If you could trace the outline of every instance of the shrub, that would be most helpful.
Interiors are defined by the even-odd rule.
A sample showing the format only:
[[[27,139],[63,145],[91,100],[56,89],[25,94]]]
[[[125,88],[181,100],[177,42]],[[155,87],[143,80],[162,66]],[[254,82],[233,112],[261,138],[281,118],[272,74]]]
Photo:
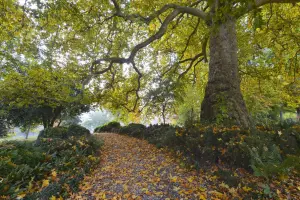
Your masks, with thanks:
[[[208,167],[215,163],[222,163],[229,167],[242,168],[253,171],[255,175],[262,176],[268,179],[274,175],[279,175],[288,173],[293,169],[300,170],[299,159],[300,149],[300,126],[296,125],[285,129],[280,129],[280,127],[259,127],[253,130],[241,130],[238,126],[226,127],[190,127],[187,129],[165,125],[150,125],[147,129],[144,125],[138,124],[130,124],[121,128],[120,133],[139,138],[143,138],[160,147],[167,147],[185,156],[185,159],[193,164],[197,167]]]
[[[120,123],[118,122],[112,121],[114,122],[110,122],[102,126],[95,128],[94,132],[118,132],[118,131],[121,127]]]
[[[15,200],[20,195],[26,195],[24,199],[49,199],[52,195],[57,196],[67,197],[70,190],[74,192],[78,189],[79,182],[84,176],[84,174],[89,172],[99,161],[98,155],[100,146],[103,144],[95,136],[83,137],[76,137],[72,136],[66,139],[58,138],[41,138],[39,145],[33,145],[35,142],[22,142],[18,141],[8,142],[4,142],[0,144],[0,175],[2,182],[0,185],[0,192],[3,197],[9,197]],[[49,185],[40,190],[41,186],[44,181],[48,181]]]
[[[146,128],[145,126],[141,124],[131,123],[130,124],[121,128],[120,128],[119,132],[122,134],[126,134],[134,137],[140,137],[138,138],[144,137],[144,135]]]
[[[0,138],[6,136],[8,131],[7,130],[6,124],[4,120],[0,117]]]
[[[59,138],[64,139],[68,138],[68,129],[65,127],[49,127],[51,128],[47,128],[41,131],[40,132],[38,136],[37,140],[41,140],[43,138]]]
[[[152,125],[146,128],[146,130],[144,134],[144,137],[151,143],[155,144],[159,147],[170,146],[168,147],[176,146],[180,145],[182,141],[181,138],[180,138],[176,136],[179,132],[179,127],[175,127],[168,125],[164,124],[166,125],[161,124],[163,125]]]
[[[76,137],[89,136],[90,134],[89,130],[81,126],[76,124],[73,124],[68,127],[53,127],[47,128],[41,131],[37,139],[37,143],[40,143],[41,140],[46,138],[50,139],[49,138],[56,140],[54,139],[66,139],[70,137]]]
[[[276,143],[280,148],[284,157],[285,157],[290,154],[295,155],[299,155],[300,153],[300,126],[299,126],[294,126],[287,129],[279,130],[275,131],[274,138],[274,143]]]
[[[88,136],[90,135],[90,131],[84,127],[76,124],[73,124],[69,126],[67,132],[68,137],[75,136],[75,137],[82,136]]]

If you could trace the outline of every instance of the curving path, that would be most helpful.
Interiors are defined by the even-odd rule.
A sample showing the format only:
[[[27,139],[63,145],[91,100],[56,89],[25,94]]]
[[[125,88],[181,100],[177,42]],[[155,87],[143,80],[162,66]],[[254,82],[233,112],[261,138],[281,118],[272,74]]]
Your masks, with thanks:
[[[158,149],[154,146],[145,141],[130,137],[111,133],[98,134],[105,141],[101,156],[102,160],[99,167],[89,176],[85,178],[80,187],[81,191],[71,196],[71,199],[135,199],[156,200],[165,199],[163,200],[174,199],[206,199],[208,192],[205,186],[205,182],[197,172],[188,170],[180,167],[180,163],[176,161],[172,155],[163,150]]]

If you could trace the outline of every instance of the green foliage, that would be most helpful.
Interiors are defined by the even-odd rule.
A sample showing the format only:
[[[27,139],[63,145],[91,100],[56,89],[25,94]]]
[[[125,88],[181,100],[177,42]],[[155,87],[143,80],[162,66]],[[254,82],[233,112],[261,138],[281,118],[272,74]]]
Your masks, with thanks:
[[[2,177],[2,184],[0,184],[0,193],[5,196],[9,196],[12,198],[26,194],[25,199],[31,199],[44,198],[49,199],[52,195],[57,196],[67,197],[69,193],[77,191],[79,182],[83,178],[84,174],[89,172],[91,168],[93,168],[99,159],[95,157],[98,153],[102,143],[96,136],[84,137],[86,136],[76,137],[72,136],[67,139],[62,139],[56,136],[61,136],[61,129],[53,129],[51,134],[55,137],[42,140],[41,141],[38,146],[33,142],[20,142],[14,141],[0,143],[0,177]],[[52,134],[55,130],[60,133]]]
[[[0,138],[6,136],[8,131],[7,129],[6,122],[5,123],[4,119],[1,118],[1,115],[0,117]]]
[[[181,152],[187,161],[192,163],[196,167],[203,167],[213,163],[222,163],[230,167],[241,167],[249,170],[253,170],[255,175],[262,176],[268,179],[273,176],[291,173],[292,168],[299,170],[299,165],[297,161],[297,155],[300,155],[299,146],[299,127],[295,126],[291,127],[287,130],[284,129],[278,130],[274,127],[269,130],[256,130],[241,130],[238,126],[226,127],[191,127],[185,129],[168,125],[152,125],[146,128],[136,128],[122,127],[120,133],[126,134],[134,137],[143,138],[160,147],[167,147],[177,152]],[[234,177],[231,178],[236,182]],[[295,163],[291,163],[292,159]],[[133,125],[129,127],[135,127]]]
[[[125,134],[135,137],[143,137],[144,133],[146,129],[146,127],[142,124],[131,123],[128,125],[120,128],[119,133],[124,134]]]
[[[170,125],[164,124],[166,125],[160,124],[162,125],[151,125],[145,130],[144,137],[145,138],[151,143],[155,144],[156,146],[161,147],[167,146],[170,147],[180,145],[181,141],[181,138],[177,137],[176,134],[179,129],[180,131],[179,127],[174,127]]]
[[[43,138],[57,138],[66,139],[68,136],[68,128],[64,127],[49,127],[51,128],[47,128],[43,130],[39,133],[38,140],[41,140]]]
[[[63,185],[56,182],[50,184],[46,187],[44,188],[39,192],[37,192],[32,194],[26,195],[24,199],[26,200],[35,199],[49,199],[53,196],[59,196],[57,195],[62,194],[63,190],[62,189]]]
[[[84,127],[81,126],[76,124],[73,124],[69,126],[67,132],[68,137],[74,136],[76,137],[80,136],[78,137],[83,136],[88,136],[90,135],[90,131]]]
[[[111,122],[110,122],[102,126],[98,127],[95,128],[94,132],[119,132],[117,131],[121,128],[121,124],[118,122],[113,121]]]
[[[37,139],[37,143],[38,143],[43,140],[48,139],[67,139],[71,137],[82,137],[82,136],[86,137],[90,136],[90,134],[89,130],[81,126],[76,124],[73,124],[68,127],[53,127],[47,128],[41,131]]]
[[[66,74],[62,69],[48,69],[33,65],[19,72],[14,71],[4,76],[0,83],[1,100],[0,109],[6,111],[9,122],[17,126],[23,126],[27,127],[37,123],[43,124],[45,128],[53,126],[53,125],[57,119],[62,119],[67,116],[72,117],[81,113],[89,110],[89,106],[87,105],[90,101],[88,90],[83,97],[81,93],[85,92],[80,90],[79,77],[71,73]]]

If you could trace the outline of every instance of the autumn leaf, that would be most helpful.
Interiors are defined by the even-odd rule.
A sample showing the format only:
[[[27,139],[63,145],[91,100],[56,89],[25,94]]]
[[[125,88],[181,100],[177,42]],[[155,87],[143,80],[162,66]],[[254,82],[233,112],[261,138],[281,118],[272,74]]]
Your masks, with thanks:
[[[47,187],[49,184],[49,180],[45,179],[42,181],[42,188]]]
[[[241,188],[246,192],[248,192],[252,190],[252,188],[245,186]]]
[[[17,195],[17,199],[22,199],[27,195],[25,194],[27,193],[23,192]]]
[[[229,189],[229,186],[223,182],[220,184],[219,185],[219,186],[224,188]]]
[[[56,197],[52,195],[49,200],[56,200],[57,198]]]

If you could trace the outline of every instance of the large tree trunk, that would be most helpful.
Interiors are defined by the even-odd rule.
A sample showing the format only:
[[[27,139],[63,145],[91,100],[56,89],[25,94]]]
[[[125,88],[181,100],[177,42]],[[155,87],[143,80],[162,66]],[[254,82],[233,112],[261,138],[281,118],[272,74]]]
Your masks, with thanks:
[[[206,88],[205,95],[201,108],[201,122],[215,123],[225,125],[236,125],[248,128],[250,125],[250,119],[240,89],[240,79],[238,71],[237,44],[235,21],[230,19],[212,29],[209,42],[210,48],[209,78]]]

